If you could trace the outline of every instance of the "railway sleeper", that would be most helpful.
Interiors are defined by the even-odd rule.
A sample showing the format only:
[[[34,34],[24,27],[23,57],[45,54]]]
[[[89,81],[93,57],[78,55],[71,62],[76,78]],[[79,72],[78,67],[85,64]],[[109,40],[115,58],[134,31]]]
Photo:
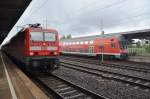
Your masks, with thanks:
[[[66,66],[65,64],[64,68],[65,67],[78,70],[84,72],[85,72],[99,76],[103,77],[102,78],[114,80],[119,81],[124,83],[128,83],[134,86],[137,85],[135,86],[140,86],[141,88],[148,89],[146,88],[150,89],[150,87],[149,82],[145,81],[140,82],[136,82],[138,78],[133,77],[131,78],[126,75],[120,75],[119,73],[119,76],[115,76],[118,74],[112,74],[112,76],[110,77],[105,75],[105,72],[99,73],[101,72],[95,72],[92,70],[88,70],[84,68],[80,67],[76,67],[72,66],[73,67],[69,66]],[[119,78],[123,77],[126,76],[128,77],[124,77],[127,79],[121,79]]]

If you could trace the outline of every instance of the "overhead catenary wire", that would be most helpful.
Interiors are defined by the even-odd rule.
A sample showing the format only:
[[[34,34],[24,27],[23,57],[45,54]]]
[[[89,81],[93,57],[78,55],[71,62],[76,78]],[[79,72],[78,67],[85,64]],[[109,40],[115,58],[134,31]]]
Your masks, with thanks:
[[[101,11],[102,11],[109,8],[122,4],[121,5],[126,1],[129,1],[127,0],[119,0],[117,1],[112,3],[104,6],[93,11],[98,11],[96,10]],[[46,1],[42,1],[44,2],[40,4],[36,9],[32,11],[28,17],[29,17],[35,13],[38,13],[40,10],[41,9],[44,7],[46,7],[44,6],[48,3],[45,3],[49,0],[44,0]],[[120,18],[123,20],[119,22],[120,23],[122,23],[122,21],[131,20],[134,18],[139,17],[144,15],[133,15],[135,16],[124,18]],[[92,7],[90,6],[89,6],[85,9],[90,9]],[[60,24],[64,24],[60,22],[60,23],[58,21],[56,22]],[[80,11],[76,11],[77,13]],[[47,21],[48,23],[48,19],[46,19]],[[82,9],[77,9],[80,10]],[[73,14],[72,16],[74,16]],[[37,0],[37,1],[38,1],[39,0]],[[89,7],[90,8],[88,8],[88,7]],[[84,11],[84,13],[85,13],[85,12]],[[75,14],[76,14],[76,13],[75,12]],[[26,19],[27,19],[27,18],[26,17]],[[106,24],[107,24],[107,23],[106,22]],[[118,23],[117,23],[117,24],[118,24]]]
[[[31,14],[32,15],[35,13],[39,13],[37,12],[41,10],[39,9],[41,9],[46,6],[43,6],[48,3],[45,3],[49,0],[46,0],[34,10],[33,9],[34,7],[32,5],[31,12],[23,21],[24,23],[30,16],[31,18]],[[35,2],[35,4],[39,2],[38,0],[33,0],[38,2]],[[43,1],[44,0],[42,0],[42,1]]]
[[[46,7],[44,6],[48,3],[45,3],[49,0],[45,0],[42,4],[37,7],[34,11],[30,10],[33,11],[29,14],[31,15],[27,15],[29,16],[25,19],[26,22],[27,18],[28,18],[35,13],[39,13],[37,12],[41,10],[39,9],[42,9],[44,7]],[[120,0],[118,1],[117,1],[113,3],[107,5],[99,9],[96,10],[101,10],[112,7],[124,2],[124,1],[128,1],[126,0]],[[79,9],[75,12],[79,12],[79,10],[83,9],[81,8]],[[91,7],[89,6],[85,8],[88,9],[88,7]],[[35,0],[37,1],[39,0]]]
[[[39,10],[40,12],[40,8],[41,9],[46,6],[43,6],[48,3],[45,3],[49,0],[45,0],[38,8],[37,6],[37,10],[36,8],[32,13],[31,11],[31,15],[38,12]]]
[[[104,6],[100,8],[98,8],[94,11],[99,10],[99,11],[102,10],[113,7],[114,6],[118,5],[126,1],[129,1],[127,0],[117,0],[117,1]],[[86,9],[92,9],[92,7],[88,5],[87,5]],[[76,11],[77,12],[78,12],[83,9],[84,9],[86,8],[81,8]],[[90,3],[90,5],[91,5],[91,4]],[[98,4],[98,6],[99,6],[99,5]],[[94,5],[94,7],[95,7],[95,6]],[[84,13],[85,13],[85,12],[84,11]]]
[[[120,21],[116,21],[118,22],[112,24],[116,25],[121,25],[127,21],[127,22],[142,16],[150,16],[150,13],[140,13],[142,14],[138,14],[130,17],[120,19],[122,20]],[[139,19],[138,18],[138,20],[139,20]],[[130,23],[131,23],[131,22],[130,21]]]

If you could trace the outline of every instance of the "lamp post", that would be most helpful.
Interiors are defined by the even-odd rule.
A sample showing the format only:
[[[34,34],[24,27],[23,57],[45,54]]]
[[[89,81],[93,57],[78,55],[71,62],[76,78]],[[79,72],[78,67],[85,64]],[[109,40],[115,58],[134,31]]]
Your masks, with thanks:
[[[102,60],[100,61],[104,62],[104,31],[102,29]]]
[[[102,42],[100,43],[101,53],[101,62],[104,62],[104,39],[103,41],[104,37],[103,24],[103,20],[102,17],[100,23],[101,27],[100,27],[102,38]]]
[[[99,48],[100,46],[101,52],[101,62],[104,62],[104,52],[103,54],[104,50],[104,44],[105,43],[101,42]]]

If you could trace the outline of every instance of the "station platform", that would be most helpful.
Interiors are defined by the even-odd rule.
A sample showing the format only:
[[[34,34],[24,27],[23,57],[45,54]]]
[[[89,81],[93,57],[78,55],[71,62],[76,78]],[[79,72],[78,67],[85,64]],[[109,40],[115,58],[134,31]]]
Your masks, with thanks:
[[[0,52],[0,99],[49,99],[49,97],[43,92],[42,91],[39,87],[36,86],[25,74],[19,69],[17,67],[6,55]]]
[[[128,60],[130,61],[139,62],[150,63],[150,57],[148,56],[130,56]]]

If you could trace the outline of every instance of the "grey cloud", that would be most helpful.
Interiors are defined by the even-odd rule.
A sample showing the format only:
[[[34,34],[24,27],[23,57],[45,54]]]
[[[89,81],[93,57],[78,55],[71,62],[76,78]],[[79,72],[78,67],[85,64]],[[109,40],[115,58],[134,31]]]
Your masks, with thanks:
[[[23,18],[16,24],[21,25],[23,25],[29,23],[34,23],[39,22],[43,24],[44,24],[46,18],[47,16],[47,21],[48,27],[56,28],[59,31],[63,34],[78,34],[92,32],[101,30],[100,29],[100,24],[101,16],[103,20],[103,24],[105,31],[110,30],[113,32],[113,30],[117,29],[118,27],[122,29],[122,31],[125,30],[135,27],[138,29],[145,27],[147,27],[150,23],[149,19],[150,1],[148,0],[49,0],[44,4],[42,3],[46,0],[34,0],[32,5],[28,8],[31,8],[24,14],[24,18]],[[26,19],[26,21],[22,21],[25,19]],[[38,7],[42,6],[41,7],[41,8]]]

